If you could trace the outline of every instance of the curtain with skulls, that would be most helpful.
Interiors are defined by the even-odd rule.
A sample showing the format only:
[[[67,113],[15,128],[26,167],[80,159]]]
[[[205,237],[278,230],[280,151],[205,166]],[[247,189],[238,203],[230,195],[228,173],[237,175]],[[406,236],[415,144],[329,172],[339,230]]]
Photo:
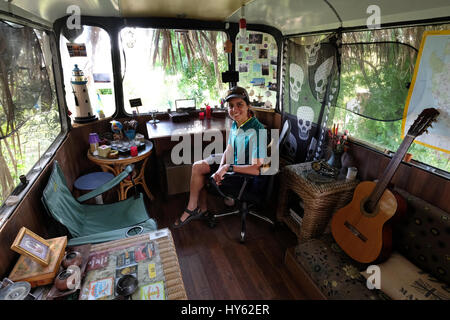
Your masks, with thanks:
[[[294,163],[316,160],[325,157],[326,125],[331,107],[335,105],[339,91],[339,62],[338,47],[339,39],[337,35],[332,35],[322,41],[311,44],[298,43],[298,38],[289,38],[284,42],[283,61],[284,78],[283,83],[283,121],[287,118],[291,123],[291,131],[282,151],[283,156]]]

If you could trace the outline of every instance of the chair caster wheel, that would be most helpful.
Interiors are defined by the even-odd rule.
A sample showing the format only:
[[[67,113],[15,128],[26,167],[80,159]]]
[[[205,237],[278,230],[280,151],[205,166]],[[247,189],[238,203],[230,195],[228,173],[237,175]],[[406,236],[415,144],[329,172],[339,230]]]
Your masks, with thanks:
[[[216,223],[215,219],[208,219],[207,223],[209,227],[210,228],[212,229],[213,228],[217,225],[217,221]]]

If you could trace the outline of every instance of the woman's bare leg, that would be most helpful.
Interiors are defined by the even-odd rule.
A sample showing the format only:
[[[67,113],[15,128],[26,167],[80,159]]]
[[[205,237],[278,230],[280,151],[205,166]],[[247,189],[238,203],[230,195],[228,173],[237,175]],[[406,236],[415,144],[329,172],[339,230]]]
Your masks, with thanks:
[[[204,206],[206,210],[206,190],[202,190],[205,184],[205,176],[210,173],[210,168],[207,162],[203,160],[194,163],[192,167],[192,171],[190,185],[190,194],[187,209],[192,210],[196,209],[200,203],[201,207],[201,211],[204,212],[203,207]],[[184,212],[180,218],[181,223],[190,215],[186,212]],[[201,203],[198,202],[201,201]]]

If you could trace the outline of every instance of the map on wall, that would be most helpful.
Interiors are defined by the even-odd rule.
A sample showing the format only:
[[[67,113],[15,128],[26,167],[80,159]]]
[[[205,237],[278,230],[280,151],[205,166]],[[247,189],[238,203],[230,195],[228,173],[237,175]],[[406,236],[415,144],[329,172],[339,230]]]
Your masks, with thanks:
[[[411,126],[423,109],[432,107],[438,110],[440,114],[437,119],[437,121],[433,123],[433,127],[428,129],[428,134],[423,134],[415,139],[416,142],[425,146],[445,152],[450,154],[450,30],[444,31],[428,31],[424,33],[419,51],[412,82],[409,91],[405,107],[402,125],[402,137],[404,137]]]

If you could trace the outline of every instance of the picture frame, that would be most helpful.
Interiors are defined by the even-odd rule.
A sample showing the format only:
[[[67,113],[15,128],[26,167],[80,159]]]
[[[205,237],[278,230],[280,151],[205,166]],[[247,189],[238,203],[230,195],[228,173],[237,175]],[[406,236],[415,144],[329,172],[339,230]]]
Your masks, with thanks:
[[[11,244],[11,249],[19,253],[28,257],[37,262],[43,266],[48,266],[50,258],[50,246],[49,242],[34,233],[25,227],[22,227],[16,237],[12,245]]]

